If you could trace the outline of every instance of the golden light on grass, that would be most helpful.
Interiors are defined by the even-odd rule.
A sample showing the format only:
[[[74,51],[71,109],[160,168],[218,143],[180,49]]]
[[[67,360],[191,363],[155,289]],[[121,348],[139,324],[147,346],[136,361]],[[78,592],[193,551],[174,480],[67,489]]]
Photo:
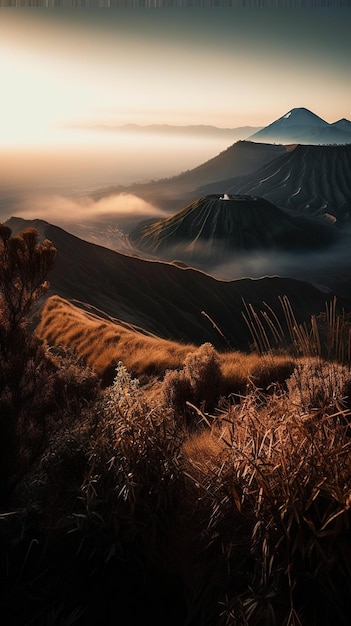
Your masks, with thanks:
[[[77,360],[81,359],[89,365],[101,376],[112,382],[114,369],[121,360],[133,376],[162,376],[168,371],[182,368],[188,354],[198,351],[197,345],[164,340],[121,322],[110,320],[103,320],[96,315],[81,309],[58,296],[53,296],[46,301],[41,313],[41,319],[36,332],[48,345],[59,345],[75,353]],[[219,360],[221,372],[221,385],[217,395],[226,395],[232,393],[244,393],[249,382],[256,387],[268,386],[273,379],[278,382],[283,382],[293,371],[296,362],[288,355],[274,356],[263,356],[255,353],[247,354],[237,351],[230,351],[221,353],[214,351]]]
[[[135,329],[131,330],[126,324],[110,321],[103,321],[95,315],[84,311],[57,296],[52,296],[45,304],[42,311],[40,323],[37,328],[37,335],[51,345],[59,345],[74,352],[77,358],[83,360],[95,370],[100,376],[104,376],[109,369],[111,382],[113,378],[113,372],[118,362],[122,361],[127,368],[134,376],[153,375],[163,375],[166,369],[180,367],[186,356],[195,346],[181,344],[161,339],[145,334]]]

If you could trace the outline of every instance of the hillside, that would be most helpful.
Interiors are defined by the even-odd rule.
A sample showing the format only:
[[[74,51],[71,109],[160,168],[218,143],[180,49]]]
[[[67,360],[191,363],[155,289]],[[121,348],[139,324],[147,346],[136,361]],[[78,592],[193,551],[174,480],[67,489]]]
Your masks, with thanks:
[[[161,380],[167,371],[181,368],[189,354],[198,354],[199,348],[194,344],[187,344],[162,339],[131,325],[111,319],[102,320],[96,313],[85,311],[59,296],[50,296],[40,312],[40,321],[36,329],[36,335],[49,346],[73,352],[78,360],[88,364],[98,376],[104,386],[112,383],[118,362],[122,362],[132,376],[147,382],[151,376]],[[237,383],[244,392],[247,376],[253,375],[261,385],[269,376],[276,376],[280,366],[285,374],[292,369],[293,361],[288,354],[263,363],[256,353],[247,354],[228,350],[217,353],[224,379],[222,393]]]
[[[39,230],[42,236],[51,240],[58,250],[53,272],[50,276],[51,285],[49,295],[55,294],[71,299],[81,307],[93,306],[101,317],[112,316],[127,323],[135,325],[162,338],[198,344],[209,341],[219,348],[231,346],[236,349],[247,349],[252,339],[242,315],[245,302],[261,310],[263,301],[280,315],[279,297],[287,295],[293,307],[298,321],[309,319],[311,314],[324,310],[325,302],[334,296],[330,293],[323,292],[304,281],[275,277],[266,277],[256,280],[248,278],[234,281],[222,281],[190,268],[180,268],[172,264],[146,260],[121,254],[83,241],[59,228],[39,220],[28,221],[18,218],[12,218],[7,222],[14,234],[27,226],[33,226]]]

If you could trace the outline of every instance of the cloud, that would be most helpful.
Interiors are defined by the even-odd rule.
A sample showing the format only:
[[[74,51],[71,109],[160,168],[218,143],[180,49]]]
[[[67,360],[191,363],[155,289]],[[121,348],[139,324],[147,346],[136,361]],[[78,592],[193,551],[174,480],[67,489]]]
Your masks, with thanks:
[[[16,207],[16,215],[28,219],[42,219],[57,225],[81,221],[86,222],[94,222],[100,219],[113,218],[117,221],[130,217],[144,219],[150,217],[160,218],[165,217],[165,213],[157,207],[132,194],[123,194],[107,196],[96,201],[89,197],[68,197],[57,195],[42,196],[38,195],[30,195],[20,200]]]

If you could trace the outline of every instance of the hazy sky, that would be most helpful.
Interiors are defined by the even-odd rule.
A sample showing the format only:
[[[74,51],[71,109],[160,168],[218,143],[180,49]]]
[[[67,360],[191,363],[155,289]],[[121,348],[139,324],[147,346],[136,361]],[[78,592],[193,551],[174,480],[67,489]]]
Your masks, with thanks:
[[[210,124],[223,127],[264,126],[294,107],[305,106],[331,123],[342,117],[351,118],[351,9],[269,9],[144,9],[88,10],[2,9],[0,16],[0,66],[1,88],[0,111],[0,144],[17,146],[64,141],[65,133],[57,129],[66,124],[96,123],[117,124],[127,123]]]

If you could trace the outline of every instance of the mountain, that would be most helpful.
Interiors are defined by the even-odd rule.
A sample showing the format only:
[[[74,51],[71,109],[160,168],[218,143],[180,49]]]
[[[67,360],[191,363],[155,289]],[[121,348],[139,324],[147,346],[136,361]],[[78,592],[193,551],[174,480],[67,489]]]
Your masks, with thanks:
[[[125,124],[121,125],[101,123],[102,124],[84,125],[72,125],[68,128],[77,128],[94,131],[133,133],[180,136],[183,135],[195,137],[210,137],[215,138],[226,137],[232,142],[244,139],[254,132],[260,131],[262,127],[255,127],[249,126],[230,128],[223,128],[211,125],[179,125],[159,124],[141,125],[133,123]]]
[[[330,126],[334,127],[346,132],[351,133],[351,121],[348,120],[344,118],[341,119],[331,124]]]
[[[334,241],[335,237],[330,224],[325,224],[300,217],[292,217],[265,199],[253,196],[212,194],[199,198],[172,217],[156,221],[150,225],[140,225],[130,233],[129,237],[133,245],[139,249],[168,260],[178,259],[189,264],[198,263],[214,265],[225,262],[242,251],[256,250],[282,250],[287,251],[310,250],[324,247]]]
[[[279,297],[286,295],[289,299],[298,321],[309,320],[311,314],[324,310],[326,301],[333,297],[332,293],[325,293],[304,281],[274,277],[270,278],[222,281],[190,268],[183,269],[171,264],[145,260],[121,254],[84,241],[42,220],[28,220],[12,217],[6,223],[15,234],[28,226],[37,227],[42,238],[49,238],[58,249],[54,269],[50,276],[51,285],[47,295],[58,295],[68,299],[85,310],[91,310],[103,318],[113,317],[157,335],[162,338],[199,344],[209,341],[219,349],[230,347],[247,350],[251,341],[251,335],[242,315],[246,303],[260,309],[264,301],[283,320]]]
[[[184,204],[196,199],[199,195],[199,189],[218,181],[224,181],[237,177],[251,174],[263,167],[275,159],[293,150],[297,144],[305,145],[328,144],[351,144],[351,122],[345,119],[330,124],[304,107],[292,109],[266,127],[231,145],[224,151],[196,167],[166,179],[154,180],[147,183],[137,183],[127,186],[113,186],[95,191],[91,196],[96,200],[109,196],[124,193],[132,193],[146,200],[155,204],[165,210],[173,213],[182,209]],[[204,193],[213,193],[210,188]],[[222,187],[218,193],[224,192]]]
[[[342,144],[351,143],[351,123],[347,124],[338,122],[330,124],[304,107],[292,109],[281,117],[264,128],[249,136],[248,140],[253,141],[289,144],[293,143],[306,144]]]
[[[339,146],[309,146],[299,145],[293,149],[249,175],[220,181],[200,187],[196,190],[197,196],[218,193],[243,194],[263,197],[280,208],[305,215],[322,215],[329,214],[341,225],[350,223],[351,219],[351,145]]]

